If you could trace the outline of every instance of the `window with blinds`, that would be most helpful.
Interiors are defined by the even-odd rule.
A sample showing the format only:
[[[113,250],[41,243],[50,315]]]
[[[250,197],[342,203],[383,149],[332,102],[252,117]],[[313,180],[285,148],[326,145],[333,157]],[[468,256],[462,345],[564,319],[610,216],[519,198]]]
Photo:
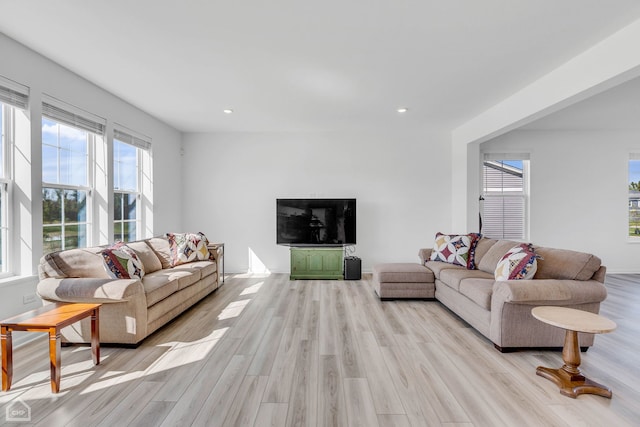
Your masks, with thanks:
[[[141,135],[137,135],[130,131],[116,128],[114,132],[113,148],[114,204],[114,241],[132,241],[141,237],[142,228],[141,207],[141,179],[143,167],[143,151],[151,148],[150,138]]]
[[[501,158],[494,155],[486,155],[482,166],[483,182],[481,209],[481,232],[485,237],[501,239],[523,240],[527,238],[527,221],[528,193],[527,188],[528,176],[528,159],[523,155],[514,156],[509,158]]]
[[[42,113],[42,177],[43,229],[43,253],[87,246],[92,232],[90,195],[93,188],[92,169],[95,162],[94,149],[97,141],[101,141],[105,130],[105,120],[88,112],[48,96],[43,96]]]
[[[12,152],[15,141],[15,122],[17,111],[28,109],[29,97],[29,88],[18,83],[0,76],[0,277],[7,276],[11,273],[9,253],[10,226],[11,222],[9,216],[14,210],[10,195],[10,189],[13,185],[12,176]]]
[[[630,155],[629,159],[628,168],[628,218],[629,222],[628,227],[628,236],[635,239],[640,237],[640,153],[635,153]]]

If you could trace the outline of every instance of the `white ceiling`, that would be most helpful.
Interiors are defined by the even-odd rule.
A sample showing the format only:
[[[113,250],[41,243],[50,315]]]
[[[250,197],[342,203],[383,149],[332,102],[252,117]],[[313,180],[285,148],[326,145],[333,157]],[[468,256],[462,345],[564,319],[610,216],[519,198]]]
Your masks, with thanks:
[[[436,128],[449,130],[461,124],[626,25],[640,18],[640,3],[636,0],[325,0],[321,2],[298,0],[188,0],[120,0],[98,1],[74,0],[0,0],[0,31],[183,132],[256,131],[293,131]],[[394,110],[399,106],[409,106],[409,112],[401,116]],[[233,108],[235,114],[223,114],[224,108]]]
[[[640,130],[640,77],[603,92],[522,127],[521,129],[534,130],[584,130],[588,131],[607,130],[636,131]]]

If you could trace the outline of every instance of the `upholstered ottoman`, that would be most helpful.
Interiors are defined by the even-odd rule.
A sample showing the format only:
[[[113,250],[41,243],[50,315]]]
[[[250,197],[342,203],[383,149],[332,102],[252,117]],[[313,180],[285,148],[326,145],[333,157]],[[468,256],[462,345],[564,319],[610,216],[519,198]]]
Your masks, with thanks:
[[[426,299],[433,299],[435,295],[434,273],[426,267],[417,263],[385,263],[373,265],[373,278],[374,288],[376,292],[381,299],[396,299],[403,298]]]

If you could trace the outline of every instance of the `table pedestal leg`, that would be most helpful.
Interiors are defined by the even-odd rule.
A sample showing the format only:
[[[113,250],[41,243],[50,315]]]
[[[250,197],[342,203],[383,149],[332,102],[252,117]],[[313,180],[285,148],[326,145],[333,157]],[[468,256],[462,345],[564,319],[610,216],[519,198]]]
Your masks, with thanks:
[[[99,331],[99,308],[96,308],[91,315],[91,342],[92,356],[94,365],[100,365],[100,354]]]
[[[1,329],[0,336],[2,356],[2,390],[6,391],[10,390],[12,379],[13,370],[12,345],[12,331],[4,325]]]
[[[61,338],[57,328],[50,328],[49,333],[50,370],[51,372],[51,388],[53,393],[58,393],[60,389],[61,369]]]
[[[613,395],[609,388],[590,380],[583,375],[579,367],[581,361],[580,356],[580,350],[578,344],[578,333],[567,329],[562,353],[564,364],[562,368],[556,369],[542,367],[538,367],[536,371],[538,375],[554,382],[560,389],[561,394],[574,398],[581,394],[594,394],[609,398]]]

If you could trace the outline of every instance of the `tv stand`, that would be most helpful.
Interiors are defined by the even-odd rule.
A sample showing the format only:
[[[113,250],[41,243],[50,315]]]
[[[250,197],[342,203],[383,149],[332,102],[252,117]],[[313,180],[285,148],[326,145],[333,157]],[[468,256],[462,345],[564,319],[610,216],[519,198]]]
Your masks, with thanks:
[[[342,280],[344,275],[343,270],[343,247],[291,247],[290,251],[291,265],[290,280]]]

